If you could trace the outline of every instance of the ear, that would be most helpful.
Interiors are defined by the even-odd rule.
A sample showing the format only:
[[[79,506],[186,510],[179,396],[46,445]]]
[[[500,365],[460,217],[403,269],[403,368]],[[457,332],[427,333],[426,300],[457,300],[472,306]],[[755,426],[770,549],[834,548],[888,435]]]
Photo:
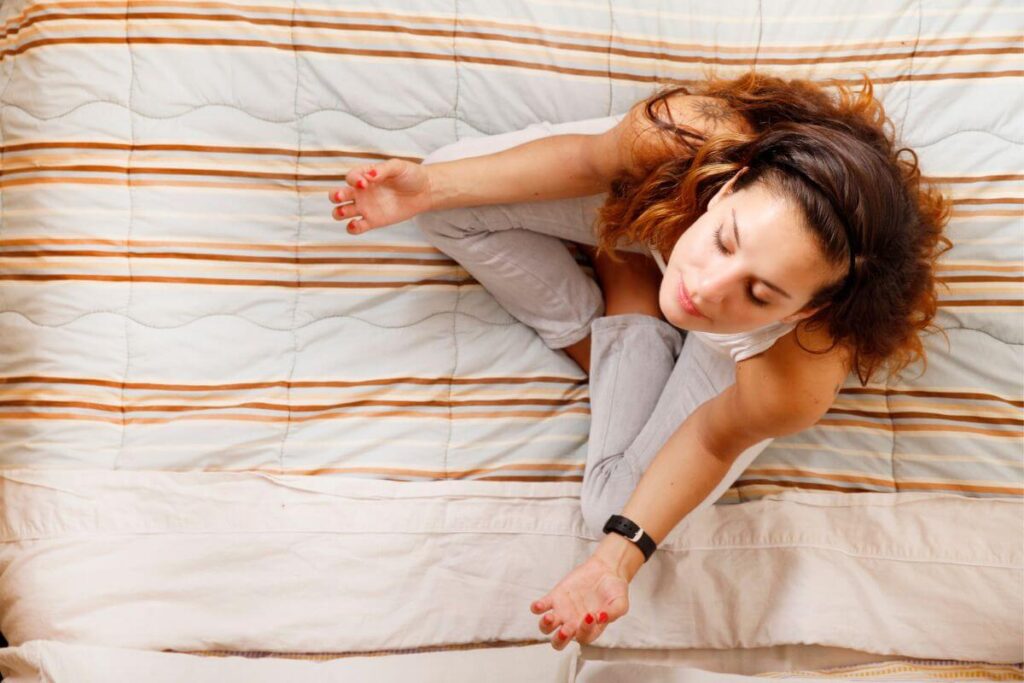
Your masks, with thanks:
[[[733,187],[737,179],[747,171],[749,167],[743,167],[733,175],[716,193],[709,201],[708,208],[714,207],[720,200],[733,191]]]
[[[804,308],[779,320],[783,323],[799,322],[799,321],[810,317],[814,315],[825,307],[824,305],[808,309]]]

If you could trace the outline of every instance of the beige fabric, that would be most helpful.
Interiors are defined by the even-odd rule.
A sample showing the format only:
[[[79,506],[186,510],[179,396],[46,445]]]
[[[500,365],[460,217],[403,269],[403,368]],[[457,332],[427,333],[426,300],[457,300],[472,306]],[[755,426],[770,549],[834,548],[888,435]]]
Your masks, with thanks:
[[[14,644],[47,639],[137,649],[205,650],[339,653],[469,643],[538,641],[537,620],[527,607],[594,549],[578,510],[579,485],[506,482],[441,482],[426,484],[260,474],[10,470],[0,473],[0,575],[0,628]],[[784,643],[811,643],[910,657],[1012,662],[1020,660],[1024,565],[1024,505],[1020,500],[924,495],[787,493],[740,505],[711,507],[687,519],[673,531],[631,585],[631,611],[602,634],[602,646],[636,648],[752,648]]]

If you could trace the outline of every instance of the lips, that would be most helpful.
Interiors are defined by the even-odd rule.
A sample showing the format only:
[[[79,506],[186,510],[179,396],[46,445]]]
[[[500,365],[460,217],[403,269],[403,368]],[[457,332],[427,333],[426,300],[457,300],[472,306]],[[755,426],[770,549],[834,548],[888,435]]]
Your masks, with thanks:
[[[681,278],[678,289],[678,299],[684,311],[693,316],[707,318],[695,305],[689,295]]]

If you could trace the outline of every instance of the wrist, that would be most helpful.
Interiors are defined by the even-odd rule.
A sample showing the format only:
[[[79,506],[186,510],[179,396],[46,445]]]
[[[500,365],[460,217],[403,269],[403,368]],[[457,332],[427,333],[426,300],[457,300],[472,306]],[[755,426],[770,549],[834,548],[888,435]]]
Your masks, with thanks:
[[[611,567],[617,574],[628,581],[632,579],[644,563],[644,556],[642,551],[632,542],[617,533],[608,533],[599,543],[593,554]]]

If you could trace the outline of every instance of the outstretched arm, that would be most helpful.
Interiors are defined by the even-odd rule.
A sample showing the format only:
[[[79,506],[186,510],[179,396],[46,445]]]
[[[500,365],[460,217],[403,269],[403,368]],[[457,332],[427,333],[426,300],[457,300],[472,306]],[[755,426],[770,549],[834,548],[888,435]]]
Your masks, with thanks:
[[[796,432],[813,425],[825,413],[849,370],[844,352],[838,349],[818,356],[800,348],[791,332],[762,354],[738,364],[736,383],[695,410],[666,442],[647,469],[621,513],[638,524],[658,543],[717,487],[739,454],[762,440]],[[530,607],[535,614],[543,614],[539,629],[546,634],[559,629],[551,641],[556,650],[562,648],[574,637],[585,645],[598,637],[608,623],[624,615],[628,609],[627,585],[642,565],[643,555],[632,543],[617,534],[609,534],[601,540],[592,556],[566,576],[554,589]],[[810,339],[808,334],[800,338],[809,348],[824,348],[828,344],[822,338]]]
[[[358,233],[399,222],[422,212],[469,206],[544,200],[598,194],[607,190],[612,180],[624,171],[642,172],[638,159],[678,153],[665,134],[644,116],[642,102],[633,106],[619,123],[604,133],[592,135],[578,134],[552,135],[491,154],[425,165],[394,158],[381,163],[355,167],[346,175],[346,186],[329,191],[330,201],[341,205],[334,210],[334,219],[356,218],[349,232]],[[669,99],[669,105],[656,111],[662,120],[684,123],[708,134],[740,125],[722,117],[709,117],[707,104],[713,99],[677,94]]]

